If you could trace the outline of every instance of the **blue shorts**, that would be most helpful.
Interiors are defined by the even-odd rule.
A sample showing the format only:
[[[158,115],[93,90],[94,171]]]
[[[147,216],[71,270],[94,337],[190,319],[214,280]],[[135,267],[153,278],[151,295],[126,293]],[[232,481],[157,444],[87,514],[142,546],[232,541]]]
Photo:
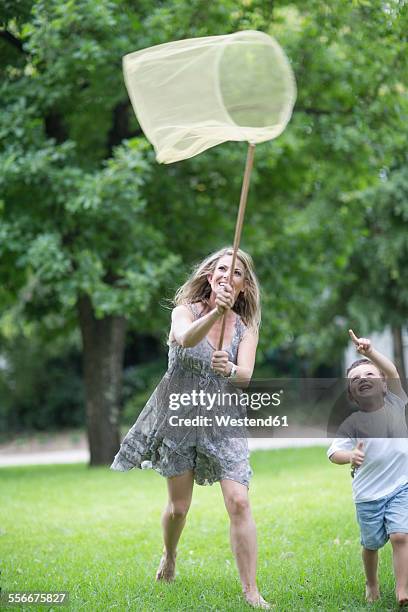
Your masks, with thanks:
[[[361,544],[367,549],[376,550],[385,545],[389,538],[390,534],[397,533],[408,533],[408,484],[404,484],[385,497],[372,501],[356,503],[357,518],[360,526],[361,534]]]

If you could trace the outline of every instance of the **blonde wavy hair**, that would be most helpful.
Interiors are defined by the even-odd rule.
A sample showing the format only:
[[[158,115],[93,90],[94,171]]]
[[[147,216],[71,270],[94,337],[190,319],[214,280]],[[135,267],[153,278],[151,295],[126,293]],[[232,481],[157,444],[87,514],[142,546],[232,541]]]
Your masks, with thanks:
[[[173,300],[174,305],[190,304],[198,302],[202,302],[208,305],[211,292],[211,287],[209,282],[207,276],[214,273],[218,260],[226,255],[233,255],[233,247],[225,247],[211,254],[200,263],[195,266],[190,276],[187,280],[177,291]],[[245,291],[239,294],[233,306],[232,310],[239,315],[247,327],[258,330],[261,320],[260,291],[259,284],[255,273],[252,259],[250,255],[238,248],[237,257],[244,267],[245,275]]]

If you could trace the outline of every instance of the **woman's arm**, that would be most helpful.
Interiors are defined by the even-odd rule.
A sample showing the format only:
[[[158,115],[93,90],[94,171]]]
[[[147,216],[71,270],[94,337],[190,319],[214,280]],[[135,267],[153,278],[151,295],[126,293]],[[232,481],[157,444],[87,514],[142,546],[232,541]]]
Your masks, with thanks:
[[[247,329],[239,344],[237,358],[237,366],[236,376],[229,379],[230,383],[239,387],[245,387],[249,385],[252,375],[254,367],[258,340],[258,333]],[[227,377],[229,376],[234,364],[228,360],[228,353],[225,351],[214,351],[211,363],[213,370]]]
[[[215,308],[205,315],[194,321],[192,314],[188,307],[184,305],[177,306],[172,313],[172,318],[171,335],[173,335],[177,343],[184,348],[189,348],[195,346],[206,336],[216,320],[220,318],[228,308],[232,307],[234,300],[234,295],[230,284],[226,284],[218,289],[215,300]]]
[[[194,321],[193,316],[188,307],[184,305],[175,307],[172,313],[172,323],[171,332],[178,344],[184,348],[192,347],[198,344],[207,334],[217,319],[221,317],[223,313],[219,313],[217,308],[215,308],[205,315]]]
[[[242,386],[242,383],[247,383],[243,386],[249,385],[253,372],[255,363],[256,353],[259,337],[257,332],[250,330],[246,330],[239,345],[237,359],[237,375],[231,382]]]

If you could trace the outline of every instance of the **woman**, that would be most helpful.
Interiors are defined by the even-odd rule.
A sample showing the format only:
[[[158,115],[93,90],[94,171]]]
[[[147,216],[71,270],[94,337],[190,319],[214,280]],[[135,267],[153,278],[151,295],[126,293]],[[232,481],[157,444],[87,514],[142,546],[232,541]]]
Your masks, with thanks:
[[[259,288],[250,256],[243,251],[238,251],[231,287],[229,281],[232,259],[232,248],[224,248],[208,257],[196,267],[189,279],[176,293],[169,340],[169,368],[134,425],[125,437],[112,465],[112,469],[123,471],[138,467],[152,467],[167,478],[169,499],[162,518],[164,550],[156,576],[157,580],[173,581],[175,574],[176,550],[191,502],[194,480],[199,485],[220,483],[231,524],[231,546],[235,556],[246,601],[254,607],[270,608],[259,593],[256,584],[256,531],[248,500],[248,487],[251,474],[246,437],[233,437],[224,429],[213,424],[200,426],[185,425],[185,419],[209,416],[211,403],[209,399],[239,391],[239,387],[248,384],[254,368],[260,318]],[[213,413],[242,417],[242,409],[238,403],[225,405],[219,401]],[[224,314],[226,318],[223,350],[216,350]],[[208,404],[197,403],[194,399],[202,390]]]

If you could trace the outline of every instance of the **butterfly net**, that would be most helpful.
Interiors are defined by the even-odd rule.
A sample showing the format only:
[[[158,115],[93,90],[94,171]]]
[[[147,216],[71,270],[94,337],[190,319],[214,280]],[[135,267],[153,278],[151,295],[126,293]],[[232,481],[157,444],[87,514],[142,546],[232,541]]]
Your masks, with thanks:
[[[191,157],[211,147],[226,141],[245,141],[257,143],[275,138],[283,131],[290,118],[296,95],[296,87],[290,64],[277,42],[265,33],[256,31],[243,31],[228,35],[181,40],[160,45],[126,55],[123,59],[125,81],[132,104],[143,131],[155,148],[157,161],[164,163],[170,163]]]

